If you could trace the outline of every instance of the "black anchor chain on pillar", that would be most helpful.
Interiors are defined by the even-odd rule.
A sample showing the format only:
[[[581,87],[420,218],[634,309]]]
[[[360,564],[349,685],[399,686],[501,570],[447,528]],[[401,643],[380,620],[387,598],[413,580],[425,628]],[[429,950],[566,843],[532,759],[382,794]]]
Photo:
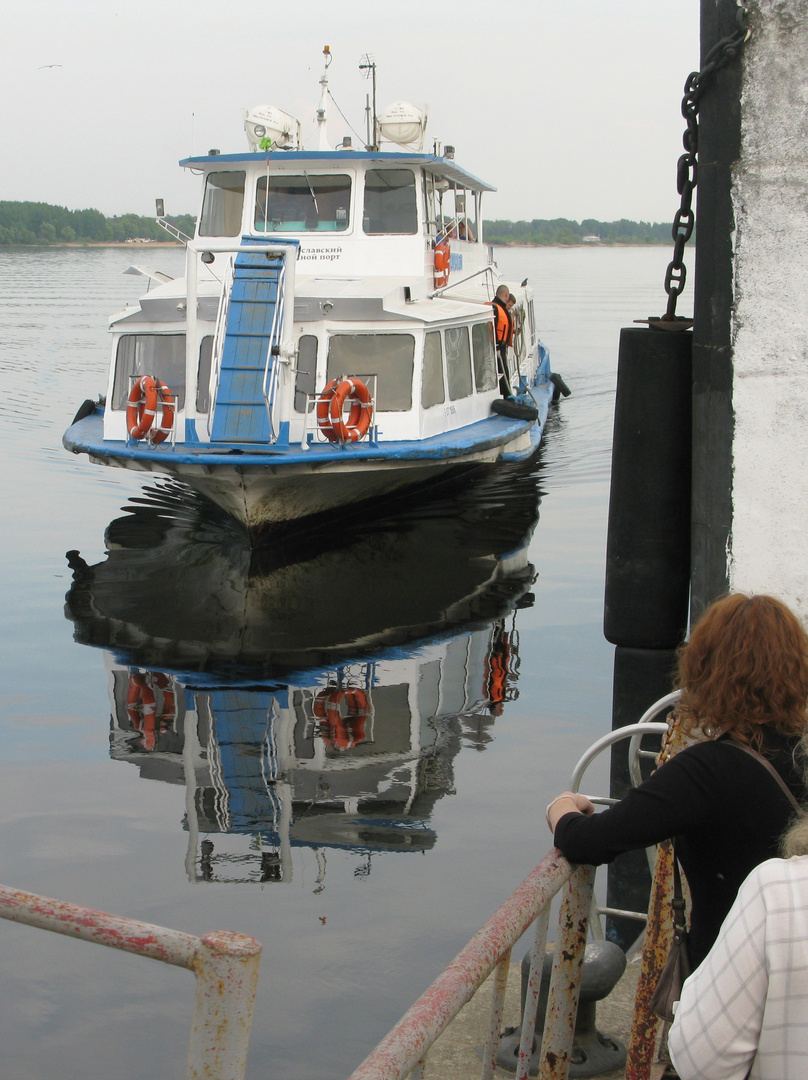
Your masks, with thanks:
[[[684,261],[684,249],[692,234],[695,222],[692,200],[697,181],[698,129],[698,113],[701,99],[714,73],[737,57],[750,32],[746,25],[746,8],[740,4],[737,14],[737,30],[716,43],[706,56],[700,71],[690,73],[685,82],[681,112],[687,123],[683,138],[684,154],[680,156],[677,165],[677,189],[681,199],[672,227],[674,246],[673,256],[667,268],[664,285],[668,298],[666,314],[660,319],[648,319],[649,325],[665,329],[687,329],[693,321],[676,315],[677,300],[685,286],[687,273]]]

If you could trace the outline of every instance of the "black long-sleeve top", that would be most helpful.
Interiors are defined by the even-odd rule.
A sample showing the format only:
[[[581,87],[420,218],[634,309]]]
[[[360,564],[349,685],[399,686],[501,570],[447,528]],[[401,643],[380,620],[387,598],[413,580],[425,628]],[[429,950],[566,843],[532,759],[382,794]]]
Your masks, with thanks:
[[[713,943],[744,879],[755,866],[778,855],[779,840],[794,815],[794,808],[778,784],[761,763],[722,739],[694,744],[678,753],[612,808],[589,817],[575,812],[565,814],[556,825],[555,844],[570,862],[598,865],[612,861],[618,854],[675,837],[676,851],[690,887],[692,905],[689,941],[692,964],[700,963]],[[801,803],[807,795],[793,752],[798,742],[767,731],[764,743],[765,755]]]

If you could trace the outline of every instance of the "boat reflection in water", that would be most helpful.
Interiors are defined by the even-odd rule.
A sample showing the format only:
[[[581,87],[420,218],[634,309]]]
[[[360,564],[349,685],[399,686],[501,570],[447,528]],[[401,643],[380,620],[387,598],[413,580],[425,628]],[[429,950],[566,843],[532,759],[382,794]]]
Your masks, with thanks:
[[[75,550],[67,554],[74,578],[65,606],[78,642],[107,648],[112,706],[111,756],[137,764],[144,778],[186,785],[187,873],[192,880],[289,881],[293,846],[315,850],[321,889],[327,848],[342,847],[361,853],[367,873],[372,852],[428,850],[437,839],[428,824],[436,800],[453,791],[453,759],[463,744],[483,749],[505,701],[516,695],[518,648],[515,609],[531,604],[535,572],[527,560],[527,544],[537,519],[539,494],[534,464],[498,467],[459,489],[447,487],[360,521],[320,521],[274,532],[261,549],[252,548],[237,524],[199,497],[168,483],[149,490],[106,530],[107,558],[91,568]]]

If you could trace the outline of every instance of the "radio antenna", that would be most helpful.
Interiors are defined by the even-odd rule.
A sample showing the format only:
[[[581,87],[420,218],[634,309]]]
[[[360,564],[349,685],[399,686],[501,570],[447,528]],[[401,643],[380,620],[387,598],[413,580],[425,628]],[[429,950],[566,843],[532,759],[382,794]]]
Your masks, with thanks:
[[[367,125],[367,139],[366,150],[371,151],[378,150],[377,133],[376,88],[376,64],[370,54],[365,54],[360,62],[359,69],[363,74],[363,78],[372,80],[372,127],[370,110],[366,105]]]

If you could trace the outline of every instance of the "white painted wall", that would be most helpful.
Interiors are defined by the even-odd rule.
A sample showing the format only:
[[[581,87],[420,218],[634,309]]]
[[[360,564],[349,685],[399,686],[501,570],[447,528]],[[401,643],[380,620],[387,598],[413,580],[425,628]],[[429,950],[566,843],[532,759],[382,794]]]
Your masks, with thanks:
[[[804,618],[808,617],[808,0],[753,0],[748,4],[752,33],[744,48],[741,108],[741,158],[734,171],[735,261],[733,406],[735,417],[733,452],[733,518],[729,557],[729,576],[731,589],[771,593],[782,598]]]

